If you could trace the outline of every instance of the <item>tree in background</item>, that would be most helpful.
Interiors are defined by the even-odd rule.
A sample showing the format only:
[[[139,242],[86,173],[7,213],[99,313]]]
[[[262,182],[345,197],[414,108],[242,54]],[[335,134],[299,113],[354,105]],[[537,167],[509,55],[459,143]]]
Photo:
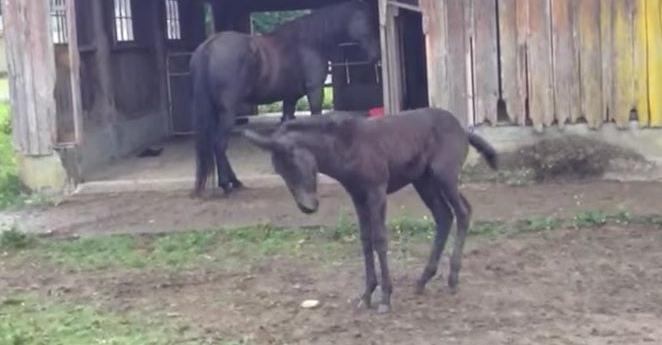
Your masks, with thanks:
[[[289,21],[311,12],[308,10],[295,10],[293,11],[265,12],[259,12],[251,14],[251,22],[254,34],[262,34],[270,32],[277,26],[285,22]]]

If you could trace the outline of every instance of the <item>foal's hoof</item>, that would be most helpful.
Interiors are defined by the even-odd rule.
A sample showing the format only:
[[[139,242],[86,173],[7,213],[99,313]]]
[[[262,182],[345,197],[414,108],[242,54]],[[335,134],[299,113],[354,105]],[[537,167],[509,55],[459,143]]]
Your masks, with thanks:
[[[377,312],[379,314],[385,314],[390,312],[391,311],[391,307],[388,305],[384,304],[380,304],[378,307]]]
[[[448,284],[450,291],[451,294],[456,294],[458,291],[458,286],[459,280],[457,276],[458,275],[452,275],[452,273],[449,277],[448,282]]]
[[[360,298],[357,303],[356,302],[355,308],[359,310],[367,310],[372,308],[371,301]]]
[[[414,294],[417,295],[423,295],[425,291],[425,286],[418,283],[417,283],[414,289]]]

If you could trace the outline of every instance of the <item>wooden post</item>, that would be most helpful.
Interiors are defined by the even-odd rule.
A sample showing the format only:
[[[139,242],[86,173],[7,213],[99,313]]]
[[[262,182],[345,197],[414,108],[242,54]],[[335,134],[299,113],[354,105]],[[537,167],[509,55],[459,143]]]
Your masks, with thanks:
[[[20,154],[33,156],[48,155],[52,154],[56,136],[56,104],[54,94],[56,73],[51,32],[48,24],[49,4],[45,1],[3,0],[5,36],[8,62],[8,73],[10,86],[13,121],[13,135],[15,148]]]
[[[75,0],[68,0],[66,3],[66,16],[68,31],[68,52],[70,63],[70,72],[72,103],[72,109],[74,124],[74,145],[78,145],[82,143],[83,139],[83,110],[80,82],[80,54],[78,42],[77,26]]]

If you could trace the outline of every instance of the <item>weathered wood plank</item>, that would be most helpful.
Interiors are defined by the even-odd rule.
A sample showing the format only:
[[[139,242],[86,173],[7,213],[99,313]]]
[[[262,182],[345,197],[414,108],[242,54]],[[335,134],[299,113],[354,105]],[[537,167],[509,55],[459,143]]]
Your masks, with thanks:
[[[613,98],[614,88],[613,76],[614,68],[613,53],[614,9],[613,0],[602,0],[600,3],[600,30],[602,70],[602,120],[606,122],[614,120],[614,96]]]
[[[634,53],[635,75],[635,88],[634,92],[635,98],[635,104],[638,116],[640,126],[648,126],[650,122],[649,100],[648,87],[647,34],[646,16],[647,0],[638,0],[635,8],[633,20],[636,28],[635,33]]]
[[[579,15],[578,22],[579,44],[580,50],[581,106],[582,114],[591,128],[599,127],[602,123],[603,93],[601,76],[602,72],[600,42],[600,0],[584,0],[579,2]]]
[[[423,29],[426,36],[427,65],[428,75],[428,90],[430,98],[430,105],[434,107],[439,107],[449,109],[451,108],[450,96],[453,80],[449,76],[448,65],[448,48],[446,28],[446,3],[433,0],[421,0],[420,4],[423,16]]]
[[[530,97],[529,90],[530,76],[528,63],[529,55],[528,51],[529,31],[529,0],[517,0],[516,7],[517,37],[517,82],[519,99],[522,103],[522,111],[518,119],[519,125],[525,125],[530,116],[530,112],[527,108],[527,103]]]
[[[517,18],[517,0],[502,0],[498,2],[499,28],[499,45],[501,69],[501,73],[500,77],[501,81],[502,92],[501,96],[506,106],[507,115],[511,123],[517,123],[520,118],[525,118],[524,109],[524,101],[521,97],[519,87],[526,87],[526,85],[521,86],[519,82],[518,73],[518,51],[523,48],[518,47]]]
[[[650,125],[656,127],[662,127],[662,91],[662,0],[649,0],[647,3],[647,30],[649,73],[649,94],[650,116]]]
[[[72,102],[72,107],[74,126],[74,144],[80,144],[83,140],[83,110],[81,90],[80,69],[80,56],[78,38],[77,21],[75,1],[66,1],[67,10],[66,15],[67,19],[68,35],[69,40],[68,49],[70,64],[70,75]]]
[[[55,101],[53,93],[55,85],[55,64],[50,32],[48,24],[49,5],[47,1],[17,1],[3,0],[3,7],[5,37],[7,48],[8,68],[14,124],[13,134],[15,147],[22,155],[46,155],[51,154],[55,137],[55,118],[56,112]]]
[[[449,0],[445,2],[446,17],[440,18],[446,22],[448,60],[449,109],[459,117],[463,125],[473,124],[474,115],[473,110],[470,106],[469,92],[470,90],[468,62],[467,58],[469,49],[468,34],[465,19],[465,12],[468,2],[461,0]]]
[[[530,38],[528,46],[529,48],[528,69],[530,77],[529,93],[530,95],[530,114],[534,127],[538,130],[542,130],[543,126],[548,126],[552,124],[554,120],[554,112],[552,78],[552,56],[551,52],[550,11],[550,5],[549,0],[537,0],[531,2],[529,9],[529,22]]]
[[[634,65],[634,53],[633,49],[634,35],[632,19],[634,2],[630,0],[614,1],[613,34],[613,90],[613,117],[618,127],[623,128],[628,125],[630,112],[634,106],[634,78],[635,74]]]
[[[499,87],[498,62],[497,49],[497,36],[496,1],[475,1],[473,5],[473,39],[474,45],[473,54],[473,65],[475,98],[475,118],[477,123],[482,123],[487,121],[493,125],[497,123],[497,107]]]
[[[561,127],[570,119],[575,119],[579,116],[580,110],[579,81],[579,68],[577,58],[577,53],[573,36],[573,26],[571,0],[552,0],[552,23],[554,70],[554,106],[556,114],[556,120]]]

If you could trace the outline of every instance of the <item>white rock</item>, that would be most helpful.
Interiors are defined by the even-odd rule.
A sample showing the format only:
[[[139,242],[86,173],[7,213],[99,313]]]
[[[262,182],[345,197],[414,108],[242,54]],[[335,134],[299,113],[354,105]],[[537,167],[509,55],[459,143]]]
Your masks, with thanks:
[[[316,307],[320,305],[320,301],[318,300],[306,300],[301,303],[301,307],[307,309],[315,308]]]

